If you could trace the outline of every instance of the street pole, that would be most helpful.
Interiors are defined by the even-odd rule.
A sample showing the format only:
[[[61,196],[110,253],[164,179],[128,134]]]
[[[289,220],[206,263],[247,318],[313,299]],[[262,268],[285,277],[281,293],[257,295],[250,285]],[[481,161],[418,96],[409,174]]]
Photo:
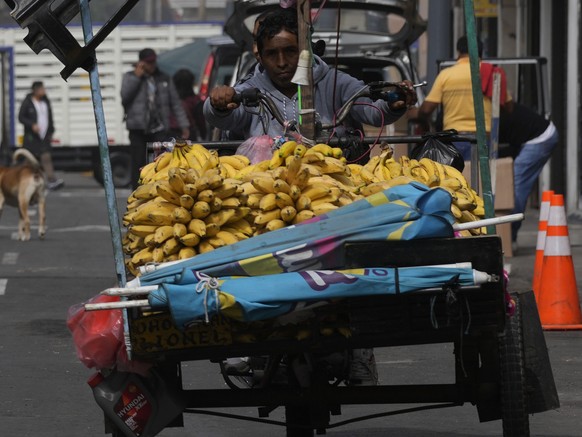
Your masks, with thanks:
[[[311,49],[311,12],[309,0],[298,0],[297,5],[298,27],[298,42],[300,57],[299,68],[304,68],[307,75],[306,83],[300,84],[298,88],[299,121],[300,134],[309,140],[315,140],[315,117],[313,87],[313,57]]]

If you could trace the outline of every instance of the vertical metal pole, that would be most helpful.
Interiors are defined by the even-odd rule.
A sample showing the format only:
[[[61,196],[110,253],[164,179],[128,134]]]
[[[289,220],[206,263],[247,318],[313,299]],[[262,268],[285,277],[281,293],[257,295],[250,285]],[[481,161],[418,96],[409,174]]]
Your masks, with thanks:
[[[126,277],[121,238],[121,230],[116,201],[115,188],[113,182],[109,153],[105,119],[103,107],[97,63],[96,63],[89,73],[93,106],[94,110],[104,184],[106,201],[107,205],[114,255],[116,273],[119,286],[123,287],[126,283]],[[85,43],[88,43],[93,37],[91,16],[89,6],[89,0],[79,0],[80,9]]]
[[[300,122],[299,124],[301,133],[305,138],[315,140],[315,113],[310,111],[314,110],[313,79],[313,71],[310,65],[308,70],[308,85],[299,85],[300,101],[301,105]],[[298,0],[297,4],[298,22],[298,46],[300,54],[304,50],[311,52],[311,12],[309,0]]]
[[[494,212],[493,197],[491,189],[491,178],[489,164],[489,154],[487,142],[482,88],[481,87],[480,66],[478,52],[473,0],[465,0],[465,17],[469,54],[472,84],[472,89],[476,121],[476,129],[477,145],[479,153],[479,167],[481,176],[482,194],[484,202],[485,218],[490,218],[494,217]],[[487,234],[495,234],[495,225],[487,226]]]

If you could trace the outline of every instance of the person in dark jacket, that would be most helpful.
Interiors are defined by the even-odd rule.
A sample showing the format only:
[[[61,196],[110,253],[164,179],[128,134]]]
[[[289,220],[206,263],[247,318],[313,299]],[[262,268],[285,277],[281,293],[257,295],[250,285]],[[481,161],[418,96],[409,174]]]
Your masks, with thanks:
[[[62,187],[64,183],[62,179],[57,179],[54,173],[51,152],[51,141],[54,130],[54,126],[50,101],[47,96],[43,82],[39,81],[32,82],[31,92],[24,99],[20,108],[18,118],[24,127],[23,147],[27,149],[39,160],[48,180],[47,186],[49,190],[55,190]]]
[[[194,90],[195,76],[190,70],[184,68],[177,71],[172,78],[179,97],[190,124],[189,128],[190,134],[189,139],[193,141],[200,141],[206,139],[207,131],[202,109],[203,103],[199,96],[195,94]],[[178,135],[180,132],[176,116],[172,113],[170,123],[172,136]]]
[[[524,213],[527,201],[534,184],[559,140],[558,132],[553,122],[526,106],[517,102],[509,102],[500,110],[499,133],[499,143],[509,143],[511,154],[514,158],[514,208],[513,213]],[[512,222],[512,241],[516,243],[518,231],[522,221]]]
[[[181,138],[189,138],[189,122],[172,81],[169,76],[158,69],[156,52],[149,48],[139,51],[139,60],[132,71],[125,73],[122,80],[121,93],[122,104],[125,110],[126,120],[126,126],[129,132],[132,163],[132,184],[134,188],[138,185],[140,168],[145,165],[147,156],[146,143],[166,140],[170,139],[170,118],[173,113],[181,130]]]

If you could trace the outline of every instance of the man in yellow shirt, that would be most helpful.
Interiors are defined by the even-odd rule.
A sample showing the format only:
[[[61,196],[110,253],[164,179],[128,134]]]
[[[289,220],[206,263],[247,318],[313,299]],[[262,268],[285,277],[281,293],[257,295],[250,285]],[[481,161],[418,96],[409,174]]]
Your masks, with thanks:
[[[441,71],[436,78],[431,90],[418,110],[417,117],[422,120],[428,120],[436,108],[442,104],[443,116],[443,130],[454,129],[461,134],[474,134],[476,130],[476,125],[468,49],[467,36],[462,36],[457,42],[458,59],[454,65]],[[492,103],[490,98],[484,96],[484,108],[486,131],[488,135],[491,128],[491,121]],[[471,159],[471,143],[454,143],[466,161]],[[483,48],[482,43],[478,40],[478,54],[481,59]]]

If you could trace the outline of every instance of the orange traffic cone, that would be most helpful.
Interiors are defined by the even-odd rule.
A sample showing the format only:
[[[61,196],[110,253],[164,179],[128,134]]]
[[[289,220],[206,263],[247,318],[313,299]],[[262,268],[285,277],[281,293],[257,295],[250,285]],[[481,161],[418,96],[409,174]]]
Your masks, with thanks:
[[[571,252],[565,212],[563,195],[552,195],[547,229],[541,278],[539,291],[538,308],[543,329],[550,330],[573,330],[582,329],[582,314],[580,306],[574,268]]]
[[[549,216],[551,197],[555,191],[549,190],[542,193],[542,200],[540,208],[540,214],[539,219],[537,240],[536,249],[536,255],[534,267],[532,289],[537,303],[539,299],[539,289],[542,272],[544,251],[546,236],[547,223]]]

